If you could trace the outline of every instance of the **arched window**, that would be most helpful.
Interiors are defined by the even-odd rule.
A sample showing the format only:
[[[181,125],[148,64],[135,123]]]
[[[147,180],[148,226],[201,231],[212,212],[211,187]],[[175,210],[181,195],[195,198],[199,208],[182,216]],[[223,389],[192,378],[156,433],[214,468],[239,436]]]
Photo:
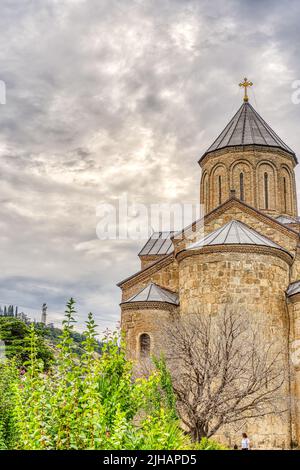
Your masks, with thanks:
[[[287,211],[287,190],[286,179],[284,176],[283,181],[283,189],[284,205],[284,213],[288,212]]]
[[[140,345],[140,356],[145,358],[150,356],[150,342],[151,344],[150,336],[146,333],[142,333],[144,334],[141,334],[139,339]]]
[[[218,187],[219,201],[219,205],[221,205],[222,201],[222,185],[221,176],[219,176],[218,179]]]
[[[269,190],[268,185],[269,187],[268,173],[265,172],[264,175],[264,193],[265,205],[265,209],[268,209],[269,207]]]
[[[242,172],[240,174],[240,200],[243,201],[244,201],[244,176]]]
[[[208,212],[209,208],[209,193],[208,182],[206,179],[205,186],[205,211]]]

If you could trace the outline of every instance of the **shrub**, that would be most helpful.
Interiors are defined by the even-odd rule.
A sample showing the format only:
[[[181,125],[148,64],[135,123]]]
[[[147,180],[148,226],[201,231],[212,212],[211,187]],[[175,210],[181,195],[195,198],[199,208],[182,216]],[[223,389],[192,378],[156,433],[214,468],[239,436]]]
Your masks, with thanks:
[[[196,450],[227,450],[229,449],[225,446],[211,439],[205,437],[203,438],[202,438],[200,442],[193,445],[193,449]]]
[[[170,376],[163,359],[155,360],[156,368],[149,377],[134,378],[131,363],[126,360],[123,340],[115,333],[107,335],[102,345],[101,356],[98,352],[99,344],[96,339],[96,325],[92,315],[88,315],[82,353],[78,355],[74,346],[75,305],[72,299],[68,302],[63,324],[62,332],[52,368],[46,371],[38,351],[39,337],[34,326],[30,326],[26,342],[26,359],[22,375],[13,360],[0,365],[0,449],[48,450],[57,449],[141,450],[218,449],[222,447],[207,440],[193,446],[180,427],[176,412],[176,405]]]
[[[37,355],[37,338],[35,330],[31,327],[28,340],[29,346],[29,359],[25,364],[27,372],[22,378],[15,381],[13,388],[15,425],[18,435],[16,447],[22,449],[178,449],[186,446],[188,442],[180,428],[172,407],[167,404],[167,399],[163,391],[162,379],[164,375],[159,371],[155,371],[147,378],[133,379],[132,364],[125,359],[124,346],[117,334],[112,334],[105,339],[101,356],[95,352],[98,346],[96,339],[96,326],[91,313],[88,317],[87,328],[83,345],[84,351],[80,357],[74,353],[72,336],[75,320],[74,300],[70,300],[67,306],[59,348],[59,352],[52,370],[45,373]]]

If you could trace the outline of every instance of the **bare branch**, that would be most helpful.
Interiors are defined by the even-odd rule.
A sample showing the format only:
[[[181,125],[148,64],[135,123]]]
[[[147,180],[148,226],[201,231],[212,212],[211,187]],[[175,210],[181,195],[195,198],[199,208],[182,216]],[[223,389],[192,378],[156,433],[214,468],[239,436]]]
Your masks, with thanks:
[[[198,440],[205,436],[211,436],[217,432],[222,425],[237,422],[245,419],[283,413],[286,409],[282,395],[282,390],[285,379],[284,355],[276,343],[266,344],[261,340],[259,328],[242,315],[236,312],[224,311],[215,316],[199,314],[188,315],[175,321],[173,327],[167,331],[168,349],[173,352],[170,364],[175,392],[177,396],[178,410],[184,423],[194,439]]]

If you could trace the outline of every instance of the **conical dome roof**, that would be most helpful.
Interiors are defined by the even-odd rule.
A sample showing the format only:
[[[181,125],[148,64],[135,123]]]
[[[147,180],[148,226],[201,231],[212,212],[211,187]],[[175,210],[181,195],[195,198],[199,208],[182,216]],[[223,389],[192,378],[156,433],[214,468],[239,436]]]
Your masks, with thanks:
[[[225,128],[218,137],[204,154],[200,160],[209,153],[221,149],[228,147],[236,146],[255,145],[279,148],[291,154],[296,159],[295,154],[280,138],[263,119],[255,110],[249,102],[244,102]]]
[[[290,284],[286,292],[286,295],[289,297],[293,295],[298,294],[300,293],[300,282],[299,280]]]
[[[241,222],[236,220],[232,220],[220,228],[214,231],[199,241],[190,245],[187,249],[190,250],[195,250],[204,246],[221,245],[231,245],[233,244],[265,246],[279,249],[285,251],[282,247],[275,243],[271,240]]]
[[[136,294],[124,302],[121,302],[124,304],[134,302],[149,302],[153,301],[160,302],[164,302],[176,305],[178,305],[178,297],[176,293],[167,290],[151,282],[145,287]]]

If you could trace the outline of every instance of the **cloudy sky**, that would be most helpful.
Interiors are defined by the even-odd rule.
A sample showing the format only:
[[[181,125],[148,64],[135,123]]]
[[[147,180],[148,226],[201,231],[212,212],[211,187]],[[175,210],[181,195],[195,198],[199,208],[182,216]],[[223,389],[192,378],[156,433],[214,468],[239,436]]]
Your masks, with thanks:
[[[0,0],[0,77],[7,87],[7,103],[0,106],[0,226],[1,260],[0,303],[20,304],[37,316],[43,301],[49,305],[49,321],[59,322],[67,299],[72,295],[78,301],[80,329],[89,310],[94,311],[100,331],[114,326],[119,319],[120,292],[115,283],[139,269],[137,254],[144,241],[99,241],[96,236],[96,205],[113,202],[126,193],[130,202],[198,202],[200,174],[197,161],[241,104],[242,93],[237,85],[246,74],[256,85],[250,93],[251,103],[290,147],[300,154],[300,106],[291,103],[292,83],[300,78],[299,43],[300,2],[296,1],[242,1],[168,0]]]

